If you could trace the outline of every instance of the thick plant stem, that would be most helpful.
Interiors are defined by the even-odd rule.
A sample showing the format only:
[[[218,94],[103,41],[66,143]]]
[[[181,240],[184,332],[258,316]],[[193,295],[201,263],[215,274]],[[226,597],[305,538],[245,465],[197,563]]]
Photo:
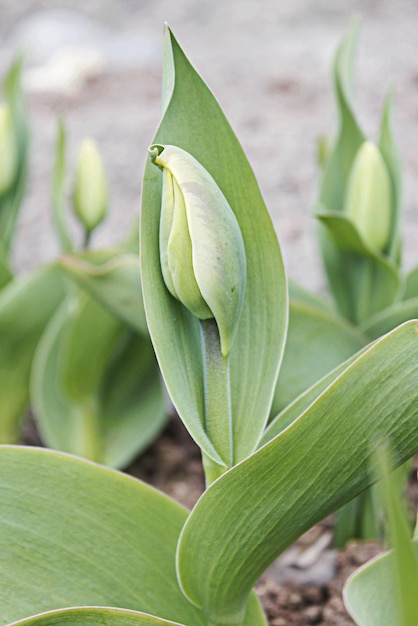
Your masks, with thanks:
[[[206,478],[208,485],[234,463],[233,454],[232,422],[229,368],[228,358],[222,355],[218,328],[214,319],[201,321],[201,328],[204,382],[205,412],[205,429],[216,450],[224,462],[225,466],[218,465],[206,456],[204,460],[204,465]]]

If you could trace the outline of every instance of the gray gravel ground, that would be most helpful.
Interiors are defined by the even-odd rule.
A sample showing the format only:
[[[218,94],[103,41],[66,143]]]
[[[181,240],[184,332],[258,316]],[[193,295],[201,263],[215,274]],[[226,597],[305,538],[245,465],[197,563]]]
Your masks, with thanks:
[[[309,212],[319,183],[315,159],[315,142],[318,135],[333,134],[335,119],[330,73],[333,52],[354,14],[360,15],[363,24],[357,60],[357,104],[363,126],[371,138],[376,136],[380,109],[385,92],[392,84],[396,92],[396,131],[405,168],[405,265],[409,268],[418,262],[418,152],[416,148],[418,113],[418,3],[413,0],[360,0],[356,2],[316,0],[221,0],[179,0],[169,2],[165,0],[27,0],[22,2],[0,0],[0,69],[4,70],[12,54],[23,47],[27,53],[26,81],[33,131],[32,171],[30,189],[21,220],[14,261],[21,270],[51,258],[56,252],[49,216],[49,191],[56,112],[64,112],[69,135],[69,164],[73,163],[78,144],[88,134],[96,139],[102,149],[112,188],[112,214],[97,234],[96,244],[114,241],[138,215],[140,204],[140,184],[147,148],[158,122],[163,21],[168,21],[188,55],[218,97],[253,166],[278,233],[289,275],[316,291],[324,288],[314,235],[314,222]]]

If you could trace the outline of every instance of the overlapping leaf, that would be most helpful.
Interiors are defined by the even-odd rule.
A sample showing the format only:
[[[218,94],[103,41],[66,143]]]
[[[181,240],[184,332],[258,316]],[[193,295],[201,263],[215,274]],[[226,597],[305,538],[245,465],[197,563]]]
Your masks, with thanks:
[[[214,178],[235,213],[244,239],[247,270],[246,293],[233,348],[229,356],[232,417],[230,426],[234,461],[244,458],[254,449],[267,419],[285,336],[287,301],[283,265],[275,234],[252,171],[237,140],[216,100],[187,60],[170,31],[166,30],[164,68],[164,116],[153,143],[176,145],[191,153]],[[150,332],[165,381],[176,408],[193,436],[206,454],[218,463],[225,463],[207,435],[205,428],[201,342],[198,321],[181,305],[171,297],[162,279],[158,248],[158,239],[161,196],[161,173],[149,162],[146,168],[144,181],[141,232],[142,275],[145,305]],[[272,320],[276,331],[271,333]]]
[[[254,454],[218,479],[206,492],[196,506],[183,529],[178,552],[178,571],[185,594],[219,626],[240,624],[245,599],[252,586],[271,561],[308,528],[368,487],[373,480],[368,468],[369,455],[374,443],[382,438],[390,440],[396,464],[402,463],[418,449],[418,409],[416,401],[418,378],[418,326],[410,321],[370,346],[322,393],[292,425]]]

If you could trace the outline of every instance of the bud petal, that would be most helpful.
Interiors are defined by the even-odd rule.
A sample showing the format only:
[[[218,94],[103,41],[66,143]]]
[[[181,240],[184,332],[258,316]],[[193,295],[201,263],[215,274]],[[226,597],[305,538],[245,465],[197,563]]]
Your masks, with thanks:
[[[228,202],[212,177],[194,157],[179,147],[169,146],[151,146],[150,153],[155,163],[163,169],[163,186],[160,231],[160,255],[163,278],[170,293],[201,320],[215,318],[219,330],[222,353],[226,356],[230,350],[235,332],[244,296],[246,277],[246,265],[244,244],[239,224]]]
[[[106,214],[108,205],[108,187],[105,172],[100,154],[94,141],[90,139],[86,139],[82,143],[79,154],[74,189],[73,202],[75,211],[79,219],[89,233],[96,228],[104,218]]]
[[[0,107],[0,197],[7,193],[14,182],[16,177],[18,166],[18,149],[13,127],[13,122],[10,107],[6,104],[1,104]]]
[[[379,150],[373,143],[366,141],[360,147],[357,153],[351,169],[346,193],[344,211],[352,220],[366,243],[373,248],[382,251],[388,243],[391,225],[391,186],[389,174],[385,163]]]

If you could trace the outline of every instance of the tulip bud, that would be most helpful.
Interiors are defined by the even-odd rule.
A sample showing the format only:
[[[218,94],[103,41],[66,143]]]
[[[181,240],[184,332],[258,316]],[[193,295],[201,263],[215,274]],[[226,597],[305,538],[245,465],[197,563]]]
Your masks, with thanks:
[[[350,174],[346,193],[344,211],[352,220],[366,243],[377,250],[383,251],[389,240],[391,225],[391,186],[389,174],[386,165],[378,148],[371,142],[365,141],[360,147],[356,155]]]
[[[14,132],[12,116],[8,104],[1,104],[0,107],[0,197],[7,193],[14,182],[16,177],[18,166],[18,149],[16,139]]]
[[[160,224],[160,257],[163,278],[169,292],[197,317],[202,320],[215,318],[219,331],[222,354],[226,356],[230,351],[238,321],[244,295],[246,278],[246,259],[243,239],[237,219],[221,190],[208,172],[193,156],[178,147],[154,145],[149,149],[152,160],[163,169],[162,202]]]
[[[92,231],[99,225],[106,215],[108,204],[108,188],[107,181],[101,157],[96,145],[92,139],[87,139],[82,142],[79,155],[74,188],[73,203],[76,214],[88,233]]]

